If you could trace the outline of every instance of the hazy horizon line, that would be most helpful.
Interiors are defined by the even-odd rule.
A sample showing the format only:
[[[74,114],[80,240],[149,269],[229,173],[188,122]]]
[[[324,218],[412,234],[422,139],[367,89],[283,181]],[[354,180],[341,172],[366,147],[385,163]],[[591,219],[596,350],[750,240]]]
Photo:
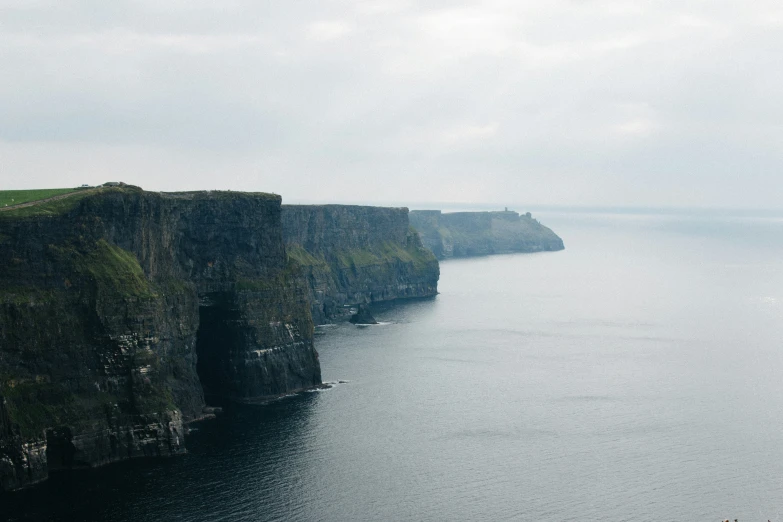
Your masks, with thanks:
[[[604,213],[622,214],[691,215],[695,214],[716,216],[722,214],[726,215],[752,217],[783,217],[783,208],[763,208],[708,206],[642,205],[604,205],[590,204],[578,205],[543,203],[496,202],[464,202],[434,201],[424,202],[348,200],[327,200],[294,198],[288,201],[284,194],[272,191],[257,190],[251,191],[218,188],[189,190],[186,192],[202,192],[219,191],[275,194],[281,196],[283,204],[302,205],[346,205],[407,208],[411,210],[438,210],[454,212],[467,211],[479,212],[486,211],[501,211],[505,209],[522,213],[535,211],[540,212],[587,213],[593,214]],[[8,189],[8,191],[21,190],[47,190],[63,188],[80,188],[78,187],[50,187],[46,188]],[[184,191],[165,191],[149,190],[139,187],[150,192],[175,193]]]

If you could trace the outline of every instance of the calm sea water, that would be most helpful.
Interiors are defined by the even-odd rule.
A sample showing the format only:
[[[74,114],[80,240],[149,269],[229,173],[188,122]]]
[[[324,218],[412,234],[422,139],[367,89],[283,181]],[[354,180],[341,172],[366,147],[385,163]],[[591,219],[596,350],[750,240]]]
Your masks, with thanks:
[[[369,327],[342,325],[319,329],[317,340],[325,381],[349,380],[326,391],[301,394],[263,406],[229,406],[219,420],[201,423],[188,439],[189,455],[176,459],[127,462],[93,471],[58,475],[41,487],[2,500],[1,518],[25,519],[146,521],[399,520],[572,520],[783,521],[783,219],[721,216],[550,213],[537,216],[563,236],[567,249],[558,253],[495,256],[443,262],[439,297],[382,310],[376,316],[386,324]]]

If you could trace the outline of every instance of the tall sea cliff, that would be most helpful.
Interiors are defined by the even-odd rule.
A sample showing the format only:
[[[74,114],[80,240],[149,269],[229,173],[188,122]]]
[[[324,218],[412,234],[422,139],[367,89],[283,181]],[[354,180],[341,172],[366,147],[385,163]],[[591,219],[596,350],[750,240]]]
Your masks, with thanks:
[[[184,451],[183,422],[203,416],[204,392],[239,400],[251,400],[321,383],[308,297],[309,289],[297,263],[288,257],[283,241],[280,196],[228,192],[159,194],[128,187],[85,192],[65,199],[0,213],[0,489],[15,489],[45,479],[49,470],[98,465],[131,457],[175,455]]]
[[[344,317],[359,305],[399,299],[436,296],[439,273],[438,260],[422,244],[418,233],[410,227],[408,209],[344,205],[283,205],[282,217],[284,237],[289,255],[303,267],[312,306],[311,313],[316,324],[327,323]]]
[[[444,213],[439,210],[417,210],[409,212],[411,225],[420,233],[424,245],[432,251],[438,259],[469,256],[522,252],[556,251],[564,249],[563,241],[550,229],[541,224],[528,213],[523,215],[513,211]]]

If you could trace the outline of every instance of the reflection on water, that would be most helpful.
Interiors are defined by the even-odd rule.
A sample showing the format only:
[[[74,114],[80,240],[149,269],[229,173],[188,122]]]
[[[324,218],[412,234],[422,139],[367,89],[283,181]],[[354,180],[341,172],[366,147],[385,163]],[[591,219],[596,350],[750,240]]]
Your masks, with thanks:
[[[58,475],[42,487],[3,499],[2,517],[45,519],[59,513],[62,520],[580,520],[780,520],[783,515],[783,255],[783,222],[773,218],[711,216],[550,214],[536,216],[563,236],[567,249],[558,253],[496,256],[443,262],[439,297],[377,311],[376,317],[387,324],[363,328],[346,324],[318,329],[317,338],[325,381],[350,381],[323,392],[302,394],[263,406],[230,406],[217,421],[200,423],[187,440],[190,453],[183,458],[127,462],[93,471]]]
[[[271,501],[293,503],[297,495],[291,484],[279,479],[292,473],[305,475],[308,464],[301,450],[303,443],[318,432],[311,424],[311,412],[318,402],[318,394],[303,394],[260,407],[226,404],[226,413],[217,421],[196,423],[188,440],[189,454],[182,458],[133,460],[97,469],[54,474],[48,482],[37,488],[8,497],[11,513],[37,520],[151,520],[165,514],[176,519],[200,520],[241,519],[246,510],[266,509],[264,504]]]

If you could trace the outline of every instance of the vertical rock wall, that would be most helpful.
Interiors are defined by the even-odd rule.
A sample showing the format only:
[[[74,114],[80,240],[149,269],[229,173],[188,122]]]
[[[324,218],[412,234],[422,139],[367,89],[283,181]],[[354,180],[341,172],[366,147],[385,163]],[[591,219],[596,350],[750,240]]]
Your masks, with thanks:
[[[436,295],[439,272],[438,262],[432,254],[422,246],[419,236],[409,225],[407,209],[363,206],[333,205],[283,205],[283,229],[288,255],[303,267],[312,305],[312,315],[317,324],[327,323],[345,317],[351,308],[360,304]]]
[[[215,193],[156,194],[123,187],[0,214],[0,487],[11,490],[46,478],[49,469],[97,465],[134,456],[173,455],[184,451],[182,422],[200,416],[205,402],[197,367],[197,350],[210,354],[210,375],[222,376],[211,383],[213,393],[245,401],[320,383],[320,368],[312,340],[312,322],[300,268],[288,260],[283,246],[279,196],[261,194]],[[213,336],[213,344],[198,343],[200,337],[210,338],[210,324],[201,325],[204,307],[214,306],[214,295],[234,315],[222,326],[235,334],[236,340],[229,347]]]

